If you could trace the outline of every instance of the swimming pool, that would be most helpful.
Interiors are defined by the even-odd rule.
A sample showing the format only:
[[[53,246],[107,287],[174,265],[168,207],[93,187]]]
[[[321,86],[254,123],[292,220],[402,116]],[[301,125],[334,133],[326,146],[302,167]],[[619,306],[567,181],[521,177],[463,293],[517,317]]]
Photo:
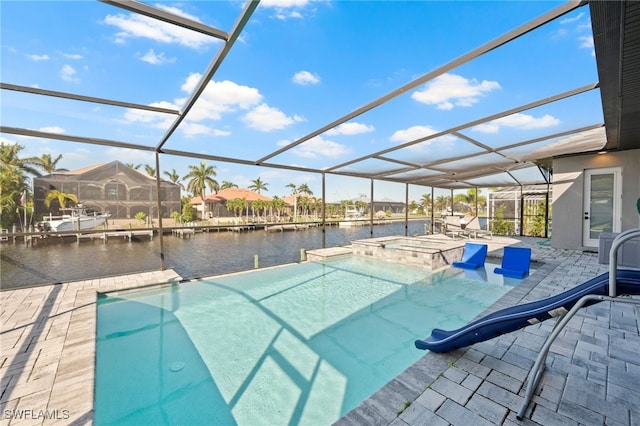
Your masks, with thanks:
[[[429,334],[432,328],[456,328],[469,321],[511,288],[502,284],[471,279],[445,271],[435,272],[353,256],[320,263],[312,262],[219,277],[160,288],[101,297],[98,303],[95,410],[95,424],[238,424],[243,425],[330,424],[353,408],[422,356],[424,352],[415,349],[413,341]]]

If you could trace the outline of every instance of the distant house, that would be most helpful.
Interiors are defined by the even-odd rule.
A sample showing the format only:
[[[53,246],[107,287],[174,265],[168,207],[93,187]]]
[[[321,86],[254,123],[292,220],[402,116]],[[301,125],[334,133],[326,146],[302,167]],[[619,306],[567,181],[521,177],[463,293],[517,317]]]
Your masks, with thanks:
[[[271,198],[250,190],[241,188],[226,188],[214,194],[210,194],[206,196],[204,204],[204,215],[202,211],[202,200],[200,196],[192,198],[191,202],[197,210],[200,217],[212,218],[217,217],[230,217],[234,216],[234,212],[229,212],[226,206],[228,201],[235,199],[245,199],[250,207],[253,202],[257,200],[271,201]]]
[[[60,213],[58,201],[53,201],[47,209],[44,203],[49,190],[57,190],[63,193],[75,195],[80,203],[87,208],[100,212],[108,211],[113,219],[131,219],[139,212],[143,212],[149,217],[158,217],[157,188],[155,178],[132,168],[119,161],[114,161],[107,163],[102,163],[75,170],[55,173],[34,179],[34,210],[36,218],[50,214],[56,215]],[[176,184],[162,180],[160,183],[161,215],[168,218],[173,211],[181,212],[180,187]]]

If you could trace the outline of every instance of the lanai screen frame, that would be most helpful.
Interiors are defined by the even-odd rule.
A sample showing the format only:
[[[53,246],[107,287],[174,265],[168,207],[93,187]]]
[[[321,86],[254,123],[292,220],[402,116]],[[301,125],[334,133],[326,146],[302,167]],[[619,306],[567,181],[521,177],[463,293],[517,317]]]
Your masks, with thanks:
[[[484,187],[505,185],[503,180],[499,185],[491,185],[491,178],[497,175],[511,180],[511,185],[540,184],[551,184],[551,172],[548,159],[554,156],[584,152],[585,145],[596,151],[606,144],[604,122],[556,133],[495,148],[486,145],[462,133],[466,129],[517,113],[599,89],[599,82],[588,84],[453,127],[443,131],[321,169],[310,168],[272,162],[273,158],[306,142],[405,93],[502,46],[586,4],[577,0],[570,1],[496,38],[327,124],[279,149],[256,159],[229,157],[167,148],[165,145],[179,127],[223,62],[259,4],[259,0],[251,0],[247,2],[231,29],[227,32],[140,2],[127,0],[99,0],[104,3],[222,40],[223,44],[212,59],[181,110],[176,110],[111,99],[92,97],[76,94],[23,86],[1,82],[0,89],[68,99],[76,101],[118,106],[143,111],[160,112],[174,116],[174,120],[155,146],[136,144],[115,140],[55,133],[0,125],[0,133],[146,151],[155,153],[157,191],[160,185],[160,154],[319,174],[322,176],[322,191],[323,211],[325,200],[325,174],[371,179],[371,201],[375,180],[406,184],[406,204],[408,204],[408,185],[415,185],[449,190],[480,187],[472,181],[482,177],[486,183]],[[472,157],[478,157],[478,153],[455,156],[425,163],[394,159],[389,154],[446,135],[452,135],[474,146],[482,153],[501,161],[467,168],[463,174],[447,170],[447,163],[465,161]],[[559,138],[586,141],[586,145],[578,144],[578,149],[565,145],[541,150],[538,158],[517,158],[504,152]],[[389,166],[385,171],[352,171],[349,167],[366,160],[375,160]],[[520,182],[512,172],[532,167],[538,170],[539,180],[535,182]],[[162,267],[165,268],[162,241],[162,217],[159,221]],[[418,174],[422,170],[436,172],[427,176],[401,176],[410,172]],[[159,209],[162,201],[158,198]]]

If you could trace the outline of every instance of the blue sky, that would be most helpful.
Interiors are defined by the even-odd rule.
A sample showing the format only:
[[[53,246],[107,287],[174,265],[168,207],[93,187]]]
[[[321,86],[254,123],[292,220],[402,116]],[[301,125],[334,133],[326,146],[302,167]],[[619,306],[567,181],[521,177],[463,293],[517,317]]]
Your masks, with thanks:
[[[431,71],[563,3],[546,1],[429,1],[395,2],[268,0],[262,1],[202,96],[164,148],[235,158],[256,160]],[[1,1],[1,82],[176,109],[180,109],[223,42],[95,1]],[[581,7],[526,35],[345,123],[270,160],[279,164],[321,169],[458,125],[598,81],[588,7]],[[2,91],[1,108],[2,125],[155,146],[173,120],[172,115]],[[493,148],[557,132],[603,122],[598,90],[468,129],[466,134]],[[154,153],[0,134],[3,142],[17,142],[25,146],[24,155],[63,154],[59,167],[73,169],[116,159],[129,163],[155,165]],[[288,195],[287,183],[308,184],[317,196],[321,194],[321,175],[208,161],[216,166],[218,182],[229,180],[245,188],[258,177],[270,184],[266,195]],[[242,1],[165,1],[147,3],[229,32],[244,7]],[[434,144],[423,144],[389,155],[398,159],[431,159],[462,152],[469,147],[449,136]],[[370,180],[327,175],[327,199],[334,201],[370,192]],[[404,201],[404,185],[376,181],[373,197]],[[187,174],[187,165],[200,163],[199,159],[161,155],[161,170]],[[410,199],[417,199],[430,189],[410,186]]]

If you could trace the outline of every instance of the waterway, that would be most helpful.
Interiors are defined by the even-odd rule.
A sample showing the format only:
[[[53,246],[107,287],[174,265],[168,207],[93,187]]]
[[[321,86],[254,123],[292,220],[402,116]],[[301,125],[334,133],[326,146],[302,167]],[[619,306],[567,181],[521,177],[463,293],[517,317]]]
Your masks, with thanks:
[[[0,289],[7,289],[82,280],[161,269],[160,240],[157,236],[150,240],[146,236],[134,241],[110,239],[106,244],[101,240],[59,243],[49,242],[28,246],[20,242],[0,244]],[[322,248],[322,227],[303,230],[280,232],[266,232],[262,230],[239,232],[207,232],[197,233],[191,238],[181,238],[166,234],[163,239],[165,266],[173,269],[181,276],[189,279],[253,269],[257,254],[259,267],[265,267],[301,261],[301,249],[308,250]],[[376,237],[395,235],[405,235],[405,223],[401,221],[376,226],[334,227],[325,228],[326,247],[349,245],[352,241],[365,238]],[[424,234],[424,221],[409,221],[407,231],[408,236]]]

